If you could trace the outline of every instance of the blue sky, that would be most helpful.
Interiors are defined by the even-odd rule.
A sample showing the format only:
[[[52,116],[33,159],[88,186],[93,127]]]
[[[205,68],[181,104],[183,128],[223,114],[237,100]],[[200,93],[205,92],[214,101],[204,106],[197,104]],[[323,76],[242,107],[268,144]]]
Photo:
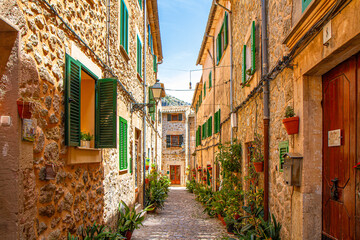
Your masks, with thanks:
[[[164,83],[166,89],[189,89],[190,74],[189,70],[201,69],[201,66],[196,66],[196,62],[203,37],[212,0],[158,0],[158,4],[162,45],[164,60],[163,64],[159,65],[159,70],[158,77],[162,83]],[[167,90],[166,94],[174,96],[180,99],[191,103],[193,94],[193,91],[171,91]],[[201,71],[191,72],[192,89],[194,89],[201,76]],[[186,71],[179,71],[176,69],[184,70]]]

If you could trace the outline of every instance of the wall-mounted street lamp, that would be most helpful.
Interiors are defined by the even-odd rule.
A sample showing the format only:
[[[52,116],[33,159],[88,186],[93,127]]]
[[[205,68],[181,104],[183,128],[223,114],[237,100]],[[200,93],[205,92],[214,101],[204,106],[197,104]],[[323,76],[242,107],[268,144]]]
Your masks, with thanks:
[[[160,80],[156,80],[156,82],[152,87],[151,85],[150,89],[152,92],[153,97],[155,101],[155,104],[153,103],[132,103],[131,112],[138,111],[144,108],[145,107],[153,107],[160,99],[165,96],[165,90],[163,86],[159,81]]]

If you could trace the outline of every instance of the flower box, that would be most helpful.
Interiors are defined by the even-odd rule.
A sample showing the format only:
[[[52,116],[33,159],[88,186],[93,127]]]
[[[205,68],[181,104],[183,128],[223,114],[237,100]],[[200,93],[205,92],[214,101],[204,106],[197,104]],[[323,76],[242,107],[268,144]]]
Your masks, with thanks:
[[[283,123],[285,127],[288,134],[289,135],[297,134],[299,131],[299,117],[295,116],[296,117],[292,117],[284,119],[283,118]]]
[[[255,171],[259,173],[259,172],[263,172],[264,168],[264,162],[253,162],[254,168],[255,166]]]

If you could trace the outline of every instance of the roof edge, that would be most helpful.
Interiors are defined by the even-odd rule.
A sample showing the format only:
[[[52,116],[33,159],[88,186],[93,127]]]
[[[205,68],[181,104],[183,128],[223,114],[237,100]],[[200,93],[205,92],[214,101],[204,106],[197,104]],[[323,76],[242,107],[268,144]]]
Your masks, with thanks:
[[[159,20],[158,7],[157,0],[148,0],[146,1],[149,15],[149,20],[151,28],[151,32],[154,37],[156,44],[155,48],[154,46],[155,54],[157,55],[158,59],[158,61],[162,61],[163,59],[162,45],[161,38],[160,27]]]

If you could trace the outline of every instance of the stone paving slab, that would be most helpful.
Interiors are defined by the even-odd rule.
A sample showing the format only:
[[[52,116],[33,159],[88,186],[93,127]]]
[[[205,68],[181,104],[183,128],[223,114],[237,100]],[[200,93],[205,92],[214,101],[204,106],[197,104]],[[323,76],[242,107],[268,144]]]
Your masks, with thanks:
[[[229,236],[226,231],[226,229],[217,218],[211,218],[205,213],[203,213],[204,208],[200,203],[195,200],[195,195],[189,192],[184,188],[171,188],[168,199],[166,201],[164,209],[158,211],[158,214],[148,214],[146,219],[143,224],[144,226],[134,231],[132,240],[157,239],[199,239],[203,240],[210,239],[222,239]]]

